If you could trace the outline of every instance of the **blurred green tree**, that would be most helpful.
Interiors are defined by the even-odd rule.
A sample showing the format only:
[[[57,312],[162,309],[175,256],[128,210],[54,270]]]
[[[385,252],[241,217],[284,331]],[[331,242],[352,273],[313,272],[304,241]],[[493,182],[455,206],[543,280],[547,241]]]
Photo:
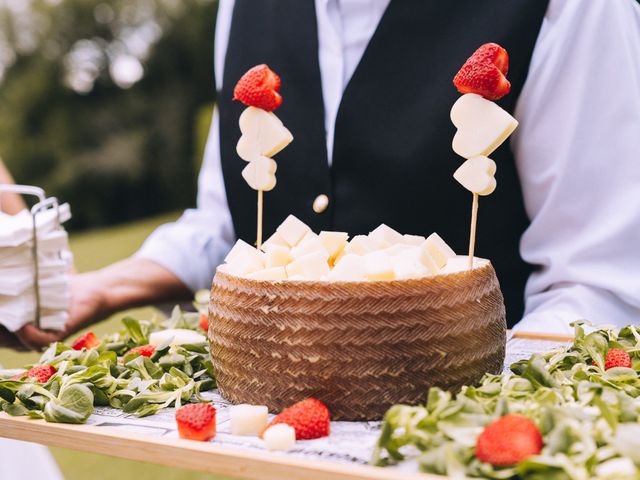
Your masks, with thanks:
[[[213,34],[217,0],[0,0],[0,154],[19,182],[41,186],[50,194],[71,203],[74,218],[71,228],[84,228],[109,224],[188,206],[194,203],[196,170],[202,149],[194,139],[202,126],[202,112],[209,112],[215,97],[213,77]]]

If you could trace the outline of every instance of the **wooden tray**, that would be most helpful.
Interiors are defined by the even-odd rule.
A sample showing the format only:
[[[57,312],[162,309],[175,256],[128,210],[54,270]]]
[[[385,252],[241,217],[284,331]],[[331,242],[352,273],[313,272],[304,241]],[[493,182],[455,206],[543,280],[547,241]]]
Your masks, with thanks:
[[[329,478],[335,480],[443,480],[441,476],[425,474],[400,472],[392,468],[382,468],[353,464],[345,464],[332,461],[297,458],[283,453],[257,452],[237,449],[220,445],[213,442],[197,442],[178,439],[158,438],[148,435],[134,434],[106,426],[56,424],[22,417],[12,417],[0,412],[0,437],[13,439],[157,464],[172,467],[182,468],[246,479],[265,480],[325,480]],[[516,332],[513,338],[554,341],[571,341],[571,337],[555,335],[533,334]]]

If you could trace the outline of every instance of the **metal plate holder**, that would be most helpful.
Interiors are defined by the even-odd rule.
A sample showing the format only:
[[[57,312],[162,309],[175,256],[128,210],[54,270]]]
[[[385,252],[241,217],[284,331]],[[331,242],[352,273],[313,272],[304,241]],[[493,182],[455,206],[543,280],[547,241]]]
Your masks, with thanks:
[[[51,208],[56,209],[58,227],[61,227],[59,204],[57,198],[53,197],[47,198],[43,189],[35,186],[4,184],[0,184],[0,210],[1,212],[2,193],[13,193],[26,196],[32,196],[37,197],[38,202],[31,207],[30,212],[32,219],[32,254],[34,270],[34,285],[36,306],[34,322],[37,328],[40,328],[41,310],[41,304],[39,280],[38,236],[37,235],[37,215]]]

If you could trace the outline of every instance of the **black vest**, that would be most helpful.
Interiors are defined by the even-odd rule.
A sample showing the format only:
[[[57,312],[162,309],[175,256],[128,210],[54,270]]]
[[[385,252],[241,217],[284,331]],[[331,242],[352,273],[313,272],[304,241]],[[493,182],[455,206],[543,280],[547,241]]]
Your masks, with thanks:
[[[452,151],[451,144],[455,129],[449,118],[449,111],[459,95],[451,81],[466,58],[482,43],[497,42],[509,51],[512,92],[498,103],[512,113],[524,82],[535,43],[548,2],[540,0],[392,0],[344,92],[337,116],[332,167],[328,167],[314,0],[237,0],[232,21],[222,88],[218,96],[222,165],[227,197],[237,237],[255,243],[256,195],[240,175],[246,163],[234,151],[239,135],[238,118],[245,106],[231,101],[233,86],[247,69],[265,62],[281,76],[283,103],[276,114],[291,131],[295,140],[275,157],[278,164],[276,189],[264,195],[264,237],[268,237],[288,214],[294,214],[315,230],[342,230],[354,235],[367,233],[383,222],[403,233],[427,235],[436,230],[460,255],[467,251],[469,223],[472,195],[451,177],[463,160]],[[531,269],[519,256],[519,240],[528,223],[512,152],[507,142],[491,155],[497,164],[497,188],[491,196],[480,199],[476,253],[494,263],[504,293],[509,325],[522,316],[524,284]],[[329,208],[319,215],[312,211],[312,202],[320,193],[329,195]]]

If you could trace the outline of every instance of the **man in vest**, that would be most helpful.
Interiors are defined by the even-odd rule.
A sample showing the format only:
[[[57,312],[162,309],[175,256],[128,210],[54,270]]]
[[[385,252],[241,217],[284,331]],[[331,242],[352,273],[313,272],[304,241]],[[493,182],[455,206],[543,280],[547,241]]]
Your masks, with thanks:
[[[278,187],[269,193],[263,232],[268,236],[287,215],[292,213],[316,230],[337,230],[363,235],[383,222],[403,233],[424,235],[436,231],[460,253],[466,250],[469,198],[451,177],[459,161],[450,147],[454,131],[448,113],[458,95],[450,81],[466,58],[482,43],[497,42],[509,51],[512,92],[499,103],[519,120],[520,126],[513,140],[492,155],[498,165],[496,193],[483,201],[476,253],[493,261],[504,292],[509,324],[525,330],[570,332],[569,322],[581,318],[620,325],[640,320],[640,257],[636,250],[640,238],[640,7],[632,0],[457,0],[449,2],[394,0],[220,0],[215,45],[216,85],[220,93],[199,182],[198,208],[187,211],[178,222],[157,229],[133,258],[75,278],[68,334],[115,311],[135,305],[182,299],[196,289],[209,287],[216,268],[237,237],[252,243],[254,237],[255,192],[246,186],[239,172],[245,164],[237,158],[238,118],[244,106],[231,101],[233,85],[250,66],[266,63],[281,76],[284,103],[277,113],[296,138],[278,157]],[[32,346],[43,345],[57,337],[29,326],[18,333],[23,342]],[[311,208],[318,195],[327,195],[328,207],[317,213]]]

